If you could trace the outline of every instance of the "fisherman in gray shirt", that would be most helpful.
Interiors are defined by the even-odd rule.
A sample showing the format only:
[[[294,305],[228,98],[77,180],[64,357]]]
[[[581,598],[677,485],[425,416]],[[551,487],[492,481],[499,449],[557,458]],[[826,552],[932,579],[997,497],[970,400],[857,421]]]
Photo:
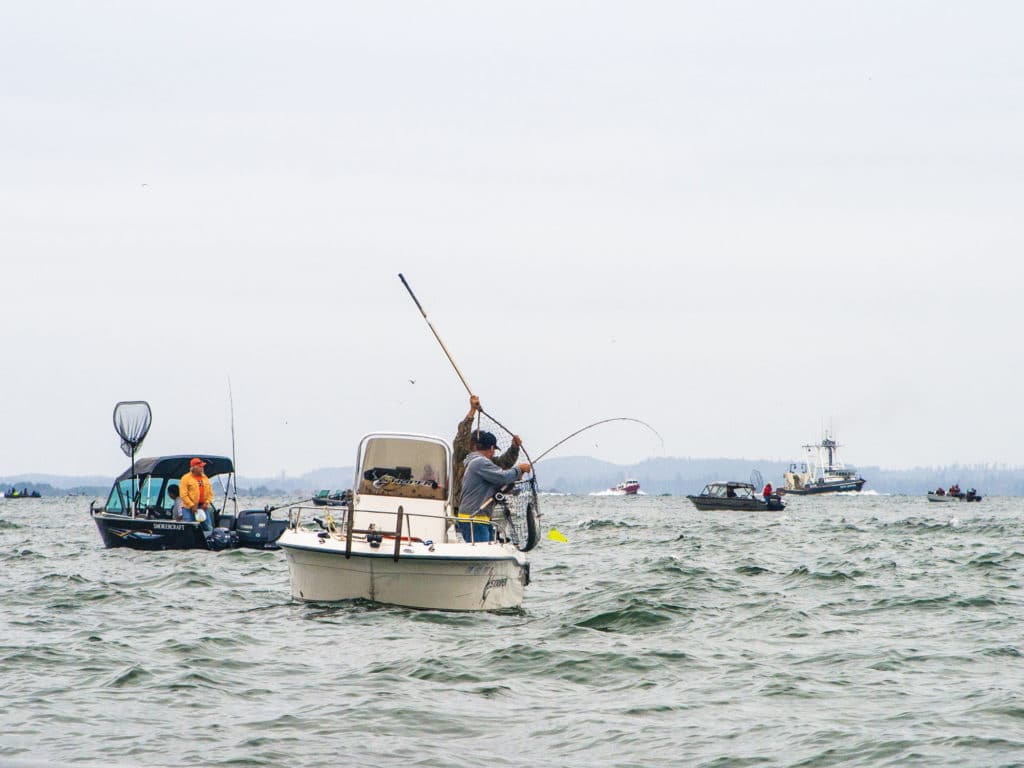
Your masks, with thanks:
[[[498,442],[492,433],[483,431],[473,433],[473,441],[477,448],[464,459],[465,474],[463,481],[458,527],[464,541],[489,542],[493,537],[490,514],[491,504],[485,509],[480,508],[502,487],[518,480],[532,469],[530,463],[521,463],[511,469],[503,470],[492,461]]]

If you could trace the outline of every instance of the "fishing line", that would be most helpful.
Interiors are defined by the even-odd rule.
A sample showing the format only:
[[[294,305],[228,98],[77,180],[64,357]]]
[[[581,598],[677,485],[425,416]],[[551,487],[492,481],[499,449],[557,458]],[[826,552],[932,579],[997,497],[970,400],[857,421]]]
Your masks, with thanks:
[[[613,417],[595,422],[576,431],[559,441],[539,455],[536,461],[538,462],[555,449],[572,438],[594,427],[607,423],[617,421],[628,421],[638,423],[650,430],[659,438],[663,451],[664,449],[664,440],[660,433],[649,424],[639,419],[628,417]]]

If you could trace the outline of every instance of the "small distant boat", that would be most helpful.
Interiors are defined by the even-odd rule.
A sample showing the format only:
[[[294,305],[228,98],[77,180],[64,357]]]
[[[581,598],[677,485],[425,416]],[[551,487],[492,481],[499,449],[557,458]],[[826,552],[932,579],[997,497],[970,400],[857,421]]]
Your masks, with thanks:
[[[958,488],[948,491],[944,491],[940,488],[935,492],[927,492],[927,498],[929,502],[964,502],[981,501],[982,497],[972,488],[965,492],[960,492]]]
[[[0,498],[16,499],[41,498],[41,496],[38,491],[34,490],[30,492],[25,489],[19,491],[15,488],[12,487],[5,491],[0,492]]]
[[[640,484],[636,479],[627,479],[609,490],[613,492],[617,492],[626,495],[635,495],[639,492]]]
[[[335,507],[347,506],[352,499],[352,493],[350,489],[332,491],[325,489],[317,492],[312,498],[313,504],[319,506],[337,506]]]
[[[848,491],[861,491],[866,482],[854,469],[845,467],[838,455],[839,445],[827,431],[821,443],[802,445],[805,456],[804,462],[791,464],[789,470],[784,474],[785,484],[784,493],[788,494],[801,495]]]
[[[766,498],[759,495],[754,485],[750,483],[735,481],[720,481],[707,484],[699,495],[688,495],[687,497],[698,510],[775,511],[784,509],[785,505],[779,496],[773,493]]]

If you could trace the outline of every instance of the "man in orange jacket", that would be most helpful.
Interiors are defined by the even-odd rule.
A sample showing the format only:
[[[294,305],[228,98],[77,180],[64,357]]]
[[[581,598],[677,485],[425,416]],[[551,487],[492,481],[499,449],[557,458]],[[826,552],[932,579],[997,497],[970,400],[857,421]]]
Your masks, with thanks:
[[[179,485],[180,496],[182,503],[184,519],[189,519],[189,512],[193,519],[199,520],[206,530],[213,530],[213,492],[212,485],[204,470],[205,464],[200,458],[193,458],[190,462],[190,471],[181,478]],[[203,512],[202,516],[198,515],[199,510]]]

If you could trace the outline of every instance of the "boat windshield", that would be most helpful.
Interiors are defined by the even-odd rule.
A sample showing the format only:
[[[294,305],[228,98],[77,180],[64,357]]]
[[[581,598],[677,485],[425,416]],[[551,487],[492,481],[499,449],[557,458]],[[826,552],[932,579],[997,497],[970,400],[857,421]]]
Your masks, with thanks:
[[[754,490],[752,486],[746,484],[730,483],[714,483],[706,485],[701,495],[706,496],[729,498],[754,498]]]
[[[122,512],[131,508],[133,499],[137,498],[137,509],[148,509],[157,507],[164,484],[164,479],[157,477],[147,476],[145,477],[127,478],[121,480],[114,485],[109,496],[106,506],[107,512]]]
[[[447,497],[448,483],[447,451],[444,445],[436,442],[405,437],[375,437],[367,439],[362,460],[359,492],[363,494],[425,499],[443,500]]]
[[[165,478],[152,476],[134,478],[126,478],[119,481],[112,488],[105,507],[106,511],[112,513],[130,513],[132,505],[133,495],[137,497],[136,509],[140,511],[148,511],[161,510],[168,513],[173,507],[174,499],[166,492],[172,487],[177,488],[180,484],[177,478]],[[217,489],[224,493],[218,482]],[[215,511],[216,506],[212,505]]]
[[[126,478],[120,481],[113,486],[111,490],[110,495],[105,506],[106,511],[111,512],[122,512],[130,506],[134,493],[138,488],[139,479]]]

